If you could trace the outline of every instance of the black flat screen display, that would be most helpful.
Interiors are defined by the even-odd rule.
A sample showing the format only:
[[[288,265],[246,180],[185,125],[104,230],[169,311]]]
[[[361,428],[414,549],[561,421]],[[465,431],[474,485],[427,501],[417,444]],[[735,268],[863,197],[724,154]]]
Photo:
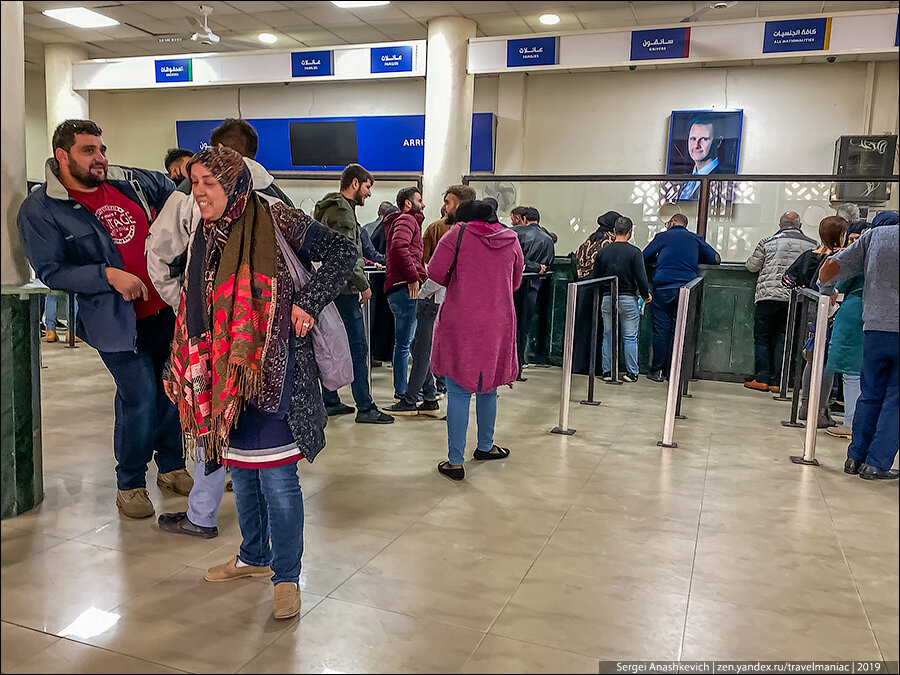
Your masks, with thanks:
[[[329,121],[325,122],[290,122],[289,127],[291,162],[293,166],[314,166],[319,167],[338,166],[342,167],[358,161],[357,148],[356,121]]]

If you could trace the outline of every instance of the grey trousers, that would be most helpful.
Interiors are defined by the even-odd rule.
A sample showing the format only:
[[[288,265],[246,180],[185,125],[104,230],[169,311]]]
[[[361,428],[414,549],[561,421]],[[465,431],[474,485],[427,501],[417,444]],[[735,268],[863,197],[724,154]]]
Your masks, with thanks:
[[[217,526],[218,512],[222,497],[226,476],[225,468],[221,467],[209,475],[205,475],[205,462],[195,462],[193,475],[194,483],[188,498],[188,519],[195,525],[203,527],[212,527]]]
[[[420,393],[426,400],[436,400],[437,394],[434,379],[430,369],[430,357],[433,338],[434,325],[440,305],[429,298],[417,302],[416,315],[417,323],[414,338],[411,344],[410,354],[412,361],[412,365],[408,380],[407,392],[404,398],[408,404],[415,404]]]

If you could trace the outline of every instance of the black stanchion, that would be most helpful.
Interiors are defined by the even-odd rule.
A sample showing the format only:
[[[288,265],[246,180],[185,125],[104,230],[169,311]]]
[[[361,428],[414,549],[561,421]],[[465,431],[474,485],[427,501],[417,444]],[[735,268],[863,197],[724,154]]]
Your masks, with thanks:
[[[781,367],[779,379],[779,392],[773,399],[779,401],[786,401],[791,400],[787,395],[789,380],[790,367],[793,353],[792,348],[798,321],[798,294],[796,289],[791,289],[786,325]],[[795,380],[795,388],[798,384]]]
[[[594,294],[593,303],[590,350],[589,361],[588,388],[587,399],[580,402],[583,405],[599,406],[602,402],[594,400],[596,362],[597,354],[597,347],[598,329],[600,314],[600,301],[601,297],[600,284],[596,284],[593,289]]]
[[[798,416],[801,392],[801,386],[804,363],[802,356],[802,350],[805,339],[805,332],[802,330],[796,330],[795,350],[796,356],[796,361],[794,377],[794,386],[791,401],[791,415],[790,420],[781,422],[782,426],[797,428],[803,428],[805,424],[798,422]],[[806,297],[802,294],[796,293],[798,298],[797,307],[797,314],[800,322],[805,321],[808,313],[808,305]],[[797,328],[802,328],[802,324]]]
[[[67,294],[67,334],[68,348],[76,348],[75,321],[75,294],[71,292]]]
[[[620,329],[619,304],[619,281],[617,276],[611,283],[610,299],[611,317],[611,327],[610,325],[611,339],[610,353],[611,363],[610,378],[606,383],[612,385],[620,385],[624,383],[619,379]]]

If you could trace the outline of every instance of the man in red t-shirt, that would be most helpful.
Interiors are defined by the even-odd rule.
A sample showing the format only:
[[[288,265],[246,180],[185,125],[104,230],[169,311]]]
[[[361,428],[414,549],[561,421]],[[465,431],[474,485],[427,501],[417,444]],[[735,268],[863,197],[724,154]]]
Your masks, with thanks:
[[[47,161],[47,183],[24,200],[17,219],[25,251],[39,278],[52,288],[76,292],[80,306],[77,333],[96,349],[116,382],[114,446],[118,489],[116,504],[123,515],[135,518],[152,517],[154,509],[146,489],[146,467],[154,458],[158,467],[157,486],[186,496],[194,483],[185,468],[178,412],[163,391],[162,376],[174,331],[174,312],[161,298],[149,279],[144,251],[151,223],[175,187],[163,173],[108,165],[100,128],[90,120],[66,120],[55,130],[53,140],[54,157]]]

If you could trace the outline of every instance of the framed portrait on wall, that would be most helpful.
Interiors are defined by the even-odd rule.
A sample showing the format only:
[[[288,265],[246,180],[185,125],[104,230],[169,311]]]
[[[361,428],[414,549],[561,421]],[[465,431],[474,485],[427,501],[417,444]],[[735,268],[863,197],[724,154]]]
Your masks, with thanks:
[[[742,124],[742,110],[688,110],[671,112],[668,144],[666,173],[672,175],[682,174],[705,175],[738,173]],[[696,201],[699,196],[700,181],[679,182],[674,201]]]

